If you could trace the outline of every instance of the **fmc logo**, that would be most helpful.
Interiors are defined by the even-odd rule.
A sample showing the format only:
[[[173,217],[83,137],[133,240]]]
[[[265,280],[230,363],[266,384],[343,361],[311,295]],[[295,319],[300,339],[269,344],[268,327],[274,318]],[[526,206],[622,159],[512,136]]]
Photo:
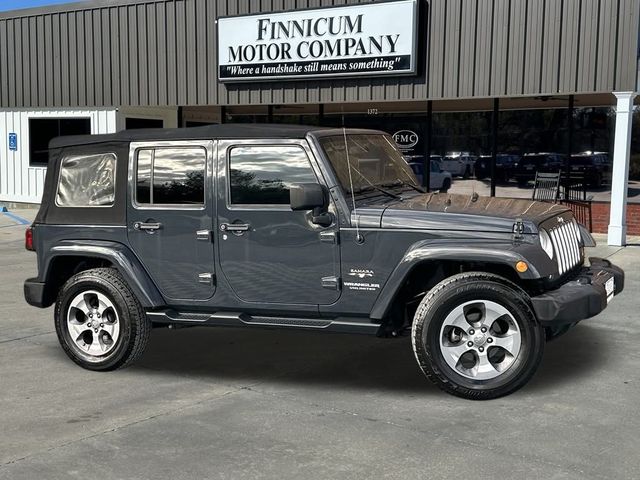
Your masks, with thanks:
[[[393,133],[393,138],[399,148],[404,150],[414,148],[418,142],[419,138],[417,133],[413,131],[409,130],[401,130]]]

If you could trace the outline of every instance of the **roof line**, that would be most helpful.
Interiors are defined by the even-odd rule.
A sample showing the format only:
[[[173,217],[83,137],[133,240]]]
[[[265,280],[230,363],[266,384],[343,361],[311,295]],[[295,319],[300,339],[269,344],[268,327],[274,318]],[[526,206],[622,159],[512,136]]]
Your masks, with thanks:
[[[168,0],[85,0],[66,3],[18,9],[0,12],[0,20],[5,20],[30,17],[50,14],[74,12],[108,8],[119,6],[142,4],[164,3]]]

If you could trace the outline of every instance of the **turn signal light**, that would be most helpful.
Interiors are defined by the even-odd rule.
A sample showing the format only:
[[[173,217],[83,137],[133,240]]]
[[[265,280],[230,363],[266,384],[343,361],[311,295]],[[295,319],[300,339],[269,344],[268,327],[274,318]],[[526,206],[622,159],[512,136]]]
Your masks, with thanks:
[[[35,250],[33,242],[33,228],[34,227],[30,226],[26,229],[25,234],[25,246],[26,250],[32,251],[36,251]]]
[[[516,270],[520,273],[524,273],[528,270],[528,266],[526,262],[522,261],[518,261],[515,266]]]

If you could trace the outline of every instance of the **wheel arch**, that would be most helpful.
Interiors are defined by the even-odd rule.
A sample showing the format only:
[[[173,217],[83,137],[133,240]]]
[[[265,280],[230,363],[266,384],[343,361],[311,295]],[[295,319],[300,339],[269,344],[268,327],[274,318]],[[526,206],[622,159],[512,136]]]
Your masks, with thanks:
[[[517,273],[514,267],[518,261],[526,261],[526,259],[514,251],[506,249],[476,247],[472,246],[455,246],[445,245],[433,246],[419,245],[410,248],[396,267],[385,284],[372,309],[370,315],[371,319],[383,321],[399,302],[403,304],[417,293],[428,291],[443,279],[455,274],[467,271],[476,271],[497,274],[517,284],[521,284],[523,280],[539,278],[539,274],[533,265],[528,261],[529,270],[524,273]]]
[[[45,282],[45,292],[46,306],[53,304],[62,285],[75,274],[92,268],[109,267],[116,269],[125,280],[136,296],[143,307],[150,308],[166,305],[164,299],[137,257],[124,245],[116,242],[83,240],[76,241],[66,240],[55,245],[49,250],[42,277]]]

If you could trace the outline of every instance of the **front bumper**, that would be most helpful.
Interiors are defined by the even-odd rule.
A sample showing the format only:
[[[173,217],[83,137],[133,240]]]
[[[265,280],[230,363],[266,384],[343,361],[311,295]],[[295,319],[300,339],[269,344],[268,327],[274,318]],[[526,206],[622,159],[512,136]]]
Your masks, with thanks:
[[[605,259],[591,257],[589,267],[584,267],[575,278],[556,289],[531,298],[534,310],[539,321],[544,326],[554,326],[577,322],[597,315],[606,308],[610,299],[605,286],[610,279],[614,278],[614,288],[613,295],[617,295],[624,290],[624,271]]]

